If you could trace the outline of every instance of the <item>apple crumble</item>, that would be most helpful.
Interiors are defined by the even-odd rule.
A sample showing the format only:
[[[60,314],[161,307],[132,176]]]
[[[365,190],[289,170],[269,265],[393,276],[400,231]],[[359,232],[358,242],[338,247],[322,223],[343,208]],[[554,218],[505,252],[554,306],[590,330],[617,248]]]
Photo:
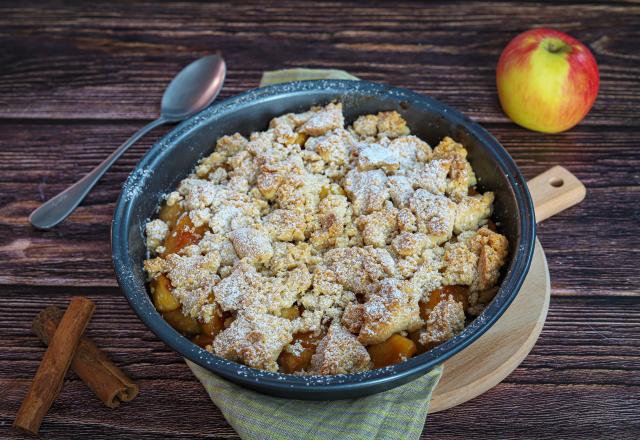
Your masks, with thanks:
[[[267,130],[245,137],[238,133],[217,139],[215,151],[197,164],[193,173],[181,181],[176,191],[166,195],[157,217],[146,224],[146,242],[151,258],[145,261],[154,306],[172,326],[205,349],[227,359],[256,368],[287,373],[329,375],[359,372],[400,362],[452,338],[492,300],[508,250],[508,242],[491,220],[494,193],[476,191],[476,179],[464,146],[446,136],[434,148],[411,133],[405,120],[395,110],[359,117],[346,129],[341,104],[332,103],[297,114],[286,114],[272,119]]]

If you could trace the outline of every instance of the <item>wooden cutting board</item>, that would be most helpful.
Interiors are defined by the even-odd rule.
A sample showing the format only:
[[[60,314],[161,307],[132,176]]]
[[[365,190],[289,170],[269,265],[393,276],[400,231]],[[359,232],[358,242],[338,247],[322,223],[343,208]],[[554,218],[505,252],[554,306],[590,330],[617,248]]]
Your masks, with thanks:
[[[535,344],[540,334],[547,315],[550,298],[550,278],[545,254],[537,238],[534,253],[529,272],[515,300],[501,317],[487,332],[471,345],[445,362],[443,374],[430,402],[429,412],[434,413],[459,405],[480,395],[492,388],[503,380],[524,360]],[[582,201],[587,193],[585,187],[576,177],[563,167],[556,166],[529,181],[528,185],[534,204],[537,223],[542,221]]]

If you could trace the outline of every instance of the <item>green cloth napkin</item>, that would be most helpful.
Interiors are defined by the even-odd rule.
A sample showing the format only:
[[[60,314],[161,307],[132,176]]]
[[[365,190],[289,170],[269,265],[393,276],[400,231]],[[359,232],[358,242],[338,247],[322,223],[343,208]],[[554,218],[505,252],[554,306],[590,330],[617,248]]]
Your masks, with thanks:
[[[441,377],[442,365],[419,379],[388,391],[370,396],[354,399],[334,401],[305,401],[271,397],[240,387],[213,374],[187,360],[187,364],[206,389],[211,399],[221,411],[228,422],[243,440],[325,440],[329,439],[352,440],[391,440],[418,439],[424,427],[431,395]]]
[[[241,387],[219,377],[187,360],[187,364],[207,391],[211,399],[241,438],[247,440],[323,440],[330,439],[353,440],[405,440],[418,439],[424,427],[432,392],[437,385],[442,373],[442,366],[437,367],[422,377],[409,383],[385,392],[366,397],[336,401],[307,401],[270,397]],[[265,85],[298,80],[321,79],[359,79],[343,71],[316,69],[289,69],[264,73],[260,85]]]
[[[360,79],[342,70],[330,69],[317,69],[296,68],[292,69],[285,69],[281,70],[264,72],[260,84],[261,86],[294,81],[328,79],[351,80],[357,80]]]

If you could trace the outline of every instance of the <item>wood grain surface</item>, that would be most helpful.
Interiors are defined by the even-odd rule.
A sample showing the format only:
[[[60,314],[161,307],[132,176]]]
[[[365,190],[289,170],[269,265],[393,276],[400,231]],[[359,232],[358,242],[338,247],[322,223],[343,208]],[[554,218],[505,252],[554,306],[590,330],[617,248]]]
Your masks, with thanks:
[[[45,350],[28,328],[35,314],[50,303],[64,307],[72,295],[85,294],[98,305],[87,334],[141,385],[140,397],[114,410],[106,408],[71,374],[41,428],[42,438],[237,438],[179,356],[166,347],[136,318],[117,288],[110,259],[109,227],[114,204],[126,176],[148,147],[168,129],[158,129],[133,148],[107,174],[82,205],[66,222],[49,232],[34,231],[26,222],[29,211],[82,176],[144,123],[156,117],[162,90],[177,70],[198,56],[220,51],[229,67],[223,98],[257,86],[263,70],[300,66],[344,69],[364,79],[410,88],[450,104],[484,125],[504,144],[528,179],[559,163],[584,182],[588,194],[581,204],[541,224],[538,231],[551,271],[552,295],[547,322],[532,353],[501,385],[462,406],[430,415],[422,437],[439,439],[600,438],[632,439],[640,437],[640,103],[640,3],[629,1],[584,4],[409,2],[230,2],[226,3],[78,2],[32,2],[4,1],[0,5],[0,284],[0,438],[21,438],[9,427]],[[518,33],[536,25],[564,30],[590,46],[600,66],[601,90],[593,110],[579,126],[561,135],[544,135],[524,130],[509,122],[500,109],[495,92],[495,67],[502,48]]]

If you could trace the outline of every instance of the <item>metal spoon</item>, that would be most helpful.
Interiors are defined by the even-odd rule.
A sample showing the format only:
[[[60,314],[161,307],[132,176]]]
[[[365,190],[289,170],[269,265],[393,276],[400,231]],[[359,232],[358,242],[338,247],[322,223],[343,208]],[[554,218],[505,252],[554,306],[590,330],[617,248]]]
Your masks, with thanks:
[[[161,116],[157,119],[139,130],[117,149],[92,171],[77,182],[39,207],[30,214],[29,220],[32,225],[40,229],[48,229],[58,224],[71,214],[105,173],[124,152],[144,135],[153,129],[163,124],[181,121],[200,111],[212,103],[222,88],[226,72],[226,66],[224,61],[220,56],[212,55],[201,58],[190,64],[177,74],[166,89],[161,102]]]

